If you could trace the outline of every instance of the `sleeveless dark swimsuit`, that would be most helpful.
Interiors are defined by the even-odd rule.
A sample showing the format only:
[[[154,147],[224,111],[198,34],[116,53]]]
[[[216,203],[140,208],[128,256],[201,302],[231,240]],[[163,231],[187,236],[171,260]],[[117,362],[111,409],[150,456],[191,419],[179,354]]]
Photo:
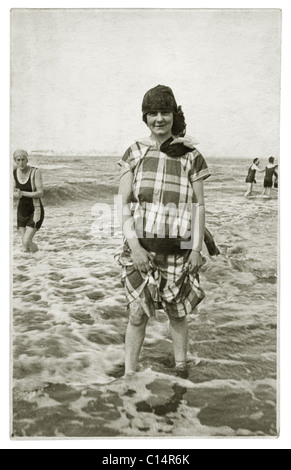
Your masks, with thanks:
[[[23,196],[19,199],[17,210],[17,228],[22,227],[28,226],[37,230],[41,227],[44,217],[44,211],[42,203],[40,198],[30,198]],[[13,170],[13,175],[16,183],[16,187],[22,191],[33,192],[34,180],[35,176],[36,168],[31,168],[27,181],[24,183],[20,182],[17,177],[17,169]]]
[[[248,170],[248,173],[246,179],[246,183],[256,183],[255,177],[256,171],[255,169],[252,169],[252,165]]]
[[[271,188],[273,184],[273,175],[275,171],[276,166],[270,168],[266,167],[265,169],[264,186],[266,188]]]

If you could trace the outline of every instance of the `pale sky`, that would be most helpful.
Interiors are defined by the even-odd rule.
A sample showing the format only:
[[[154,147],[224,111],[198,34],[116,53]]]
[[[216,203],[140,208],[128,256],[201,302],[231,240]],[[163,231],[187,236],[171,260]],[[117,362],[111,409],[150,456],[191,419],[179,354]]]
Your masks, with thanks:
[[[199,141],[199,149],[205,156],[279,156],[281,12],[277,9],[136,9],[13,9],[11,16],[11,149],[24,148],[29,151],[50,149],[59,152],[92,152],[102,155],[121,155],[135,138],[148,135],[148,130],[141,119],[141,104],[144,93],[150,88],[159,84],[169,85],[173,90],[178,104],[182,105],[187,123],[187,132]]]

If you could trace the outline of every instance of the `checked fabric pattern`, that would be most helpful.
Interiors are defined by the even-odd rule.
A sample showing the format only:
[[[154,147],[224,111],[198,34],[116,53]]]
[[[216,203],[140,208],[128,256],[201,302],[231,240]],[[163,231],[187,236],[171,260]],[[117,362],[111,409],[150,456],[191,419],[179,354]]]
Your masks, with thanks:
[[[153,253],[153,268],[146,274],[142,276],[139,271],[134,268],[131,257],[129,248],[125,241],[124,252],[117,256],[119,263],[122,267],[122,281],[124,285],[128,305],[130,309],[135,310],[140,305],[145,313],[150,317],[155,315],[155,310],[163,308],[168,315],[173,318],[179,318],[184,316],[193,312],[196,307],[204,298],[205,294],[200,286],[198,274],[192,275],[185,266],[189,253],[189,251],[179,255],[168,255]]]
[[[198,150],[194,149],[179,157],[172,157],[158,150],[156,142],[149,138],[137,141],[127,150],[122,158],[118,163],[121,167],[121,176],[130,170],[133,174],[133,199],[132,212],[138,237],[147,239],[147,249],[151,248],[148,244],[151,238],[171,238],[169,246],[188,239],[191,234],[191,222],[193,218],[193,208],[195,200],[191,183],[200,179],[205,179],[211,175],[204,159]]]
[[[121,167],[121,176],[129,171],[133,173],[132,192],[132,212],[136,232],[141,244],[154,255],[154,267],[143,277],[133,265],[130,252],[126,239],[124,241],[123,252],[119,254],[118,260],[122,268],[122,278],[129,307],[132,311],[137,310],[141,307],[148,316],[153,316],[156,308],[163,308],[170,317],[179,318],[191,313],[205,296],[199,284],[199,276],[190,274],[185,267],[190,251],[180,249],[180,242],[190,235],[193,215],[193,205],[195,198],[192,183],[200,179],[205,179],[211,175],[203,157],[196,148],[191,149],[182,156],[170,156],[158,150],[156,142],[149,138],[136,141],[127,151],[118,163]],[[163,242],[159,247],[153,242],[157,240]]]

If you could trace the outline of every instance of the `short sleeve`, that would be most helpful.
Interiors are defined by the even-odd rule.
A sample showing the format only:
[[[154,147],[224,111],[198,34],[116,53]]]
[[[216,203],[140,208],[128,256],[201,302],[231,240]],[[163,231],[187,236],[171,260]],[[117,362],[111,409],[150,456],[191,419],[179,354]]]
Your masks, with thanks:
[[[191,164],[191,168],[189,172],[189,177],[191,182],[198,181],[196,180],[202,179],[204,180],[210,176],[211,174],[204,158],[201,154],[196,148],[192,153],[193,158]]]
[[[135,162],[133,156],[133,154],[130,146],[125,152],[122,158],[118,161],[118,165],[121,167],[121,171],[120,176],[121,177],[126,173],[129,171],[133,172],[135,166]]]
[[[121,172],[120,177],[124,175],[125,173],[129,171],[134,172],[134,171],[141,160],[145,155],[147,151],[149,148],[149,146],[137,141],[127,149],[123,156],[118,162],[118,163],[121,168]]]

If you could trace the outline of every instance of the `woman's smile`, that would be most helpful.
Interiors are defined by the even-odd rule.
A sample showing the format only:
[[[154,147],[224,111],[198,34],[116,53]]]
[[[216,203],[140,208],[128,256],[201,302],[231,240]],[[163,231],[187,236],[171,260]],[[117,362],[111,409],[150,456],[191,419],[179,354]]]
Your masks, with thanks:
[[[157,135],[162,136],[166,138],[171,136],[171,131],[173,124],[173,113],[171,112],[162,112],[158,111],[156,112],[148,113],[147,116],[147,124],[153,135]]]

